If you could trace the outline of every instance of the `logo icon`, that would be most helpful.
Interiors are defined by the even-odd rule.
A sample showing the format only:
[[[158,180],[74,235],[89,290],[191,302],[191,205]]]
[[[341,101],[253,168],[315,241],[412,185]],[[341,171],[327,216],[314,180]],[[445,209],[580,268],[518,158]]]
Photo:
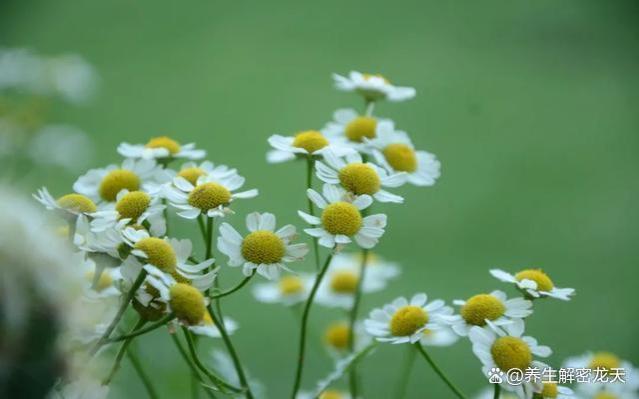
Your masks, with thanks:
[[[505,374],[498,368],[491,368],[489,372],[488,371],[489,382],[492,384],[499,384],[503,382],[503,378],[501,377]]]

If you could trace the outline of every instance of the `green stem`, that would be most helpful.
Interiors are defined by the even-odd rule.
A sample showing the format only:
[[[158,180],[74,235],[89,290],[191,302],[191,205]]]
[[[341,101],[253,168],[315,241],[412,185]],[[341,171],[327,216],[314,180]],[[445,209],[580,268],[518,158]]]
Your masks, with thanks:
[[[312,155],[309,154],[307,160],[307,166],[306,185],[307,189],[312,189],[312,179],[314,167],[314,161]],[[312,237],[314,256],[316,271],[319,271],[320,265],[319,251],[318,242],[318,238]],[[313,202],[308,197],[308,210],[310,215],[315,216],[315,212]]]
[[[300,338],[298,350],[298,361],[293,388],[291,396],[291,399],[296,399],[300,387],[303,370],[305,355],[305,349],[307,328],[308,318],[313,301],[320,284],[327,270],[333,255],[332,251],[327,257],[324,264],[319,272],[311,290],[308,298],[305,304],[302,316]]]
[[[362,288],[365,277],[367,267],[366,267],[369,251],[366,249],[362,249],[362,259],[360,264],[359,277],[353,299],[353,305],[350,312],[349,319],[348,346],[350,353],[354,352],[355,344],[355,334],[354,332],[357,319],[358,311],[361,300]],[[358,382],[356,366],[354,364],[349,373],[349,385],[351,397],[356,399],[358,396]]]
[[[415,346],[420,353],[421,353],[424,358],[438,375],[448,386],[455,394],[459,399],[465,399],[464,395],[446,376],[440,368],[436,365],[432,359],[428,354],[420,343],[421,342],[416,342]]]
[[[251,278],[255,275],[255,270],[254,270],[251,275],[244,278],[240,283],[228,290],[210,296],[211,299],[218,299],[226,296],[231,294],[240,289],[249,282]]]
[[[500,397],[501,388],[500,384],[494,384],[494,390],[493,399],[499,399]]]
[[[373,101],[367,100],[365,104],[365,115],[369,117],[370,117],[374,114],[373,113],[375,106],[375,101]]]
[[[202,214],[197,218],[198,226],[202,235],[203,239],[206,239],[206,229],[204,223]]]
[[[230,384],[225,381],[220,377],[210,370],[202,363],[197,354],[190,331],[185,327],[183,325],[182,329],[185,336],[191,357],[198,369],[208,377],[211,381],[211,382],[220,387],[227,389],[236,393],[242,392],[242,390]]]
[[[143,282],[147,274],[146,270],[142,269],[133,284],[113,319],[103,334],[94,346],[89,352],[89,356],[95,355],[100,348],[105,344],[121,319],[131,301],[134,297],[136,292]]]
[[[213,322],[220,332],[228,352],[232,360],[242,388],[245,390],[246,398],[252,399],[253,396],[240,360],[238,355],[234,347],[226,330],[222,316],[218,318],[209,304],[209,311]]]
[[[396,399],[403,399],[406,393],[406,389],[409,381],[410,375],[415,358],[417,352],[413,350],[409,346],[404,359],[404,363],[399,376],[397,386],[397,393],[395,396]]]
[[[141,363],[137,355],[136,351],[134,347],[129,347],[129,349],[127,352],[127,356],[132,365],[143,384],[145,388],[150,399],[158,399],[157,391],[156,391],[151,382],[151,380],[142,367]]]
[[[134,330],[134,331],[128,334],[108,339],[106,343],[113,343],[133,338],[147,333],[167,324],[167,323],[175,318],[175,315],[171,313],[154,323],[144,328]]]
[[[126,352],[128,347],[132,341],[133,336],[126,338],[120,347],[117,353],[115,360],[107,377],[102,381],[102,385],[109,385],[111,381],[120,367],[121,361]],[[140,318],[131,331],[131,333],[141,328],[146,322],[143,318]]]
[[[179,339],[176,334],[170,334],[172,339],[184,361],[190,367],[192,377],[196,378],[202,384],[202,378],[198,370],[192,362],[181,343],[180,343]],[[215,399],[216,397],[210,389],[205,389],[205,392],[208,394],[209,398]]]
[[[166,198],[165,198],[163,199],[162,200],[162,204],[164,205],[163,214],[165,221],[165,235],[168,236],[169,236],[169,221],[168,206],[168,202]]]

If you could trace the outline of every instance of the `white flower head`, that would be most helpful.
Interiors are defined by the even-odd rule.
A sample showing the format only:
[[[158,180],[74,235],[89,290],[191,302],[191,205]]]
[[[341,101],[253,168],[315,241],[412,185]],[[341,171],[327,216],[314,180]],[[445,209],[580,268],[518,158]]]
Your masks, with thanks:
[[[86,196],[85,195],[73,193],[64,195],[56,200],[49,192],[47,188],[43,187],[36,192],[33,196],[37,201],[44,205],[46,209],[54,211],[63,218],[70,221],[81,214],[87,215],[97,211],[97,207],[93,200]]]
[[[267,161],[271,163],[278,163],[293,160],[301,156],[306,157],[315,157],[322,156],[325,152],[330,150],[341,156],[356,152],[352,147],[341,138],[335,136],[331,137],[325,136],[322,132],[313,130],[299,132],[293,136],[273,135],[267,140],[273,149],[267,153]]]
[[[234,192],[244,186],[245,178],[233,171],[231,172],[211,173],[199,176],[195,184],[180,176],[174,177],[173,184],[164,186],[164,195],[173,207],[179,210],[178,215],[187,219],[194,219],[201,215],[208,217],[223,217],[227,214],[232,212],[230,208],[231,203],[236,199],[252,198],[258,195],[258,189],[253,189],[240,192]]]
[[[538,382],[532,386],[534,386],[533,390],[536,396],[532,396],[540,399],[576,399],[573,390],[567,387],[560,385],[555,382]]]
[[[454,332],[451,326],[444,325],[440,325],[438,329],[426,329],[422,331],[422,336],[420,340],[420,344],[427,347],[441,347],[450,346],[457,342],[459,338],[458,334]]]
[[[353,305],[354,295],[359,284],[362,259],[352,254],[346,254],[338,253],[333,258],[326,273],[325,277],[320,284],[316,296],[316,300],[318,304],[329,307],[336,307],[346,309],[351,309]],[[394,266],[371,266],[367,261],[365,268],[364,278],[361,284],[361,291],[364,293],[369,293],[381,291],[385,288],[389,279],[394,278],[397,274],[395,269],[386,269]]]
[[[281,269],[289,270],[284,264],[302,260],[308,252],[308,246],[304,243],[292,244],[297,235],[296,228],[292,225],[285,225],[276,231],[276,217],[270,213],[262,213],[254,212],[246,216],[246,226],[250,233],[243,237],[229,223],[224,223],[219,227],[220,235],[218,239],[218,249],[229,257],[228,265],[233,267],[242,266],[244,276],[251,276],[254,271],[268,279],[274,279],[278,277]]]
[[[354,199],[339,187],[329,184],[324,184],[322,195],[311,189],[306,190],[308,197],[322,212],[319,217],[313,216],[301,211],[297,212],[308,224],[319,226],[303,230],[311,236],[319,238],[318,243],[331,249],[337,245],[341,246],[352,242],[352,237],[360,247],[367,249],[373,248],[384,233],[387,219],[385,214],[376,214],[363,217],[361,211],[372,204],[372,197],[368,195],[361,195]]]
[[[376,137],[366,142],[372,149],[372,153],[377,163],[392,173],[397,173],[404,172],[406,181],[417,186],[432,186],[440,176],[441,165],[436,156],[428,152],[416,150],[412,142],[406,132],[395,130],[393,122],[389,120],[379,122],[376,131]]]
[[[160,296],[154,299],[164,304],[163,308],[165,313],[173,313],[176,317],[179,323],[186,326],[193,332],[197,334],[216,338],[221,336],[218,327],[214,324],[207,308],[208,299],[202,294],[212,286],[213,279],[210,279],[210,284],[197,286],[184,282],[177,282],[173,276],[161,270],[154,266],[148,264],[143,267],[148,273],[146,280],[148,284],[156,289]],[[224,319],[224,326],[234,332],[237,328],[237,325],[232,319]],[[217,269],[208,273],[215,277]],[[140,290],[148,293],[143,286]]]
[[[486,327],[475,326],[470,329],[469,336],[474,354],[478,357],[482,364],[482,370],[487,379],[491,370],[497,368],[503,372],[507,372],[512,369],[518,369],[523,372],[530,367],[542,370],[548,366],[535,360],[532,356],[547,357],[553,352],[549,347],[538,344],[536,339],[529,336],[523,336],[524,330],[524,324],[521,319],[499,327],[489,322]],[[514,392],[521,398],[530,398],[534,389],[533,381],[519,385],[510,385],[505,378],[501,384],[502,388]]]
[[[86,174],[78,178],[72,187],[76,192],[84,195],[90,198],[94,201],[114,202],[117,198],[118,193],[123,190],[134,191],[142,190],[153,195],[159,191],[163,184],[167,183],[170,179],[170,172],[165,170],[153,160],[145,159],[134,160],[132,159],[125,159],[121,166],[114,165],[110,165],[105,168],[93,169],[89,170]]]
[[[94,218],[91,222],[91,229],[95,232],[102,232],[111,229],[120,222],[124,220],[126,224],[131,224],[140,226],[148,222],[149,229],[153,235],[158,236],[164,235],[166,228],[166,222],[164,218],[163,213],[165,206],[160,203],[160,197],[156,195],[151,195],[143,191],[129,191],[125,189],[118,193],[114,208],[95,212],[90,215]]]
[[[438,299],[428,302],[426,294],[420,293],[413,296],[410,301],[403,297],[398,298],[381,308],[374,309],[365,321],[366,331],[377,340],[383,342],[389,342],[393,344],[410,343],[416,343],[424,337],[424,330],[434,331],[447,326],[443,317],[452,314],[453,309],[445,305],[444,301]]]
[[[329,388],[324,390],[317,396],[315,392],[305,391],[300,391],[297,395],[296,399],[352,399],[352,396],[348,392],[341,390]]]
[[[374,101],[384,99],[394,102],[398,102],[408,100],[412,98],[416,95],[416,90],[411,87],[402,87],[391,84],[387,79],[380,75],[376,74],[367,74],[354,71],[351,71],[347,77],[336,74],[333,75],[335,86],[338,90],[350,92],[356,92],[363,96],[368,101]]]
[[[343,358],[346,354],[350,352],[350,332],[351,334],[349,323],[345,320],[339,320],[329,324],[324,331],[323,338],[323,342],[331,355],[337,358]],[[355,347],[352,349],[356,352],[359,352],[368,346],[372,341],[372,337],[368,335],[362,322],[356,322],[353,333]]]
[[[305,301],[308,297],[314,281],[314,277],[307,274],[289,274],[278,277],[278,279],[260,283],[254,285],[252,291],[255,298],[259,301],[265,303],[282,304],[286,306],[291,306]]]
[[[317,177],[325,183],[335,185],[339,185],[354,196],[368,195],[381,202],[403,203],[403,197],[391,193],[383,189],[383,187],[397,187],[403,184],[406,178],[404,172],[390,174],[384,169],[371,162],[364,162],[361,155],[358,153],[348,155],[344,158],[337,157],[334,153],[329,151],[324,154],[324,161],[316,161],[315,165]]]
[[[177,173],[178,176],[183,178],[193,185],[197,185],[198,179],[202,176],[211,176],[215,179],[223,179],[237,174],[237,170],[224,165],[215,165],[209,161],[204,161],[199,164],[192,162],[187,162],[182,165]]]
[[[635,399],[639,398],[639,370],[630,362],[621,358],[612,352],[605,351],[589,352],[566,359],[562,367],[569,369],[588,369],[592,370],[590,378],[593,382],[597,378],[609,380],[606,382],[601,381],[586,383],[579,383],[576,389],[580,395],[587,397],[595,397],[599,393],[603,392],[613,395],[609,397],[624,399]],[[624,382],[619,381],[621,378]]]
[[[163,159],[180,158],[194,160],[202,159],[207,155],[205,150],[196,149],[194,143],[184,144],[183,145],[172,139],[166,136],[152,138],[145,144],[131,144],[124,142],[119,145],[117,150],[119,154],[127,158],[140,159]]]
[[[138,262],[125,262],[121,272],[124,278],[137,276],[140,267],[151,266],[163,272],[179,282],[187,282],[199,290],[204,291],[210,288],[217,274],[217,268],[211,269],[215,259],[208,259],[200,263],[191,265],[188,260],[192,252],[192,244],[190,240],[165,239],[153,237],[145,230],[137,230],[131,227],[126,227],[122,233],[123,239],[131,248],[131,255],[138,259]],[[144,305],[150,298],[140,300]]]
[[[514,275],[499,269],[491,269],[490,272],[494,277],[502,281],[515,284],[517,288],[523,292],[531,299],[543,297],[550,297],[562,300],[568,301],[575,291],[573,288],[560,288],[556,287],[548,275],[540,269],[529,269],[523,270]]]
[[[105,298],[115,296],[119,296],[121,292],[116,286],[115,282],[121,278],[118,270],[113,268],[101,267],[92,259],[88,257],[83,252],[79,252],[73,255],[79,264],[83,265],[85,279],[84,292],[87,297],[93,299]]]
[[[125,242],[121,232],[127,227],[127,220],[120,220],[108,229],[98,232],[93,231],[91,227],[91,223],[88,216],[80,215],[77,220],[73,242],[76,247],[81,250],[87,252],[93,257],[110,257],[118,261],[121,257],[120,250]]]
[[[495,325],[502,325],[511,323],[516,320],[520,320],[532,314],[532,302],[519,297],[508,299],[504,292],[496,290],[488,294],[481,294],[475,295],[466,300],[456,300],[452,302],[460,307],[460,314],[448,317],[448,320],[455,332],[461,336],[467,336],[470,329],[474,326],[484,326],[489,322]]]
[[[361,115],[355,110],[351,108],[343,108],[336,110],[333,114],[333,119],[323,127],[322,132],[329,139],[337,139],[363,153],[371,153],[372,148],[369,142],[377,137],[380,126],[392,123],[390,120],[366,115]]]

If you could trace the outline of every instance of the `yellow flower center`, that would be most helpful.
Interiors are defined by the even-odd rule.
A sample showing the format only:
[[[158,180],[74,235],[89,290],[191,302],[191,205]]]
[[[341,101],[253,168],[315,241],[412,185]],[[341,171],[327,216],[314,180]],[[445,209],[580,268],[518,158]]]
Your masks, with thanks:
[[[615,355],[609,352],[598,352],[594,354],[592,359],[588,367],[589,368],[594,370],[598,368],[608,371],[615,368],[620,368],[621,362],[619,358]]]
[[[351,203],[339,201],[328,205],[322,212],[321,219],[323,227],[331,234],[339,234],[351,236],[358,232],[362,224],[362,217],[358,209]]]
[[[345,134],[348,139],[355,142],[363,142],[364,138],[371,139],[376,137],[376,131],[377,121],[375,118],[366,116],[358,116],[348,123],[345,127]]]
[[[525,279],[533,281],[537,283],[537,289],[540,291],[550,292],[553,289],[554,285],[551,279],[540,269],[529,269],[518,272],[515,277],[519,282]]]
[[[203,321],[207,311],[206,308],[204,297],[201,292],[194,287],[184,283],[175,283],[170,289],[170,305],[177,318],[185,322],[190,325],[196,325]]]
[[[344,399],[345,397],[342,393],[336,390],[326,390],[321,394],[319,395],[318,399]]]
[[[556,398],[558,395],[558,391],[557,384],[548,382],[549,383],[543,383],[542,396],[544,399],[549,398]]]
[[[329,143],[328,141],[321,132],[312,130],[299,132],[295,137],[292,146],[305,149],[308,153],[313,153],[327,146]]]
[[[408,172],[414,172],[417,168],[417,158],[414,150],[408,145],[400,143],[396,143],[388,145],[384,148],[383,153],[386,160],[394,170]]]
[[[68,194],[61,197],[57,200],[57,204],[61,207],[68,210],[77,212],[88,213],[96,212],[97,208],[95,204],[92,200],[85,196],[80,194]]]
[[[150,204],[151,200],[150,196],[146,193],[141,191],[134,191],[126,194],[116,203],[116,210],[119,214],[121,218],[129,218],[135,221],[144,213]]]
[[[177,261],[176,255],[172,247],[169,243],[162,239],[154,237],[150,237],[142,239],[135,244],[135,248],[144,252],[147,256],[147,262],[157,267],[164,272],[170,273],[174,271]]]
[[[145,146],[148,148],[162,148],[167,149],[170,153],[172,155],[179,153],[180,149],[180,144],[174,140],[166,136],[159,136],[161,137],[156,137],[149,140]]]
[[[280,280],[278,284],[280,292],[285,296],[297,294],[303,291],[304,285],[302,279],[296,276],[290,275],[286,275],[288,276],[283,276]]]
[[[362,163],[351,163],[342,168],[339,172],[339,180],[344,188],[356,195],[366,194],[371,195],[377,193],[380,189],[381,183],[380,178],[376,170],[369,165]]]
[[[197,186],[188,196],[188,202],[190,205],[203,211],[207,211],[216,208],[220,206],[229,204],[231,199],[231,193],[227,188],[217,183],[209,182]]]
[[[332,324],[328,327],[324,335],[325,340],[327,344],[334,348],[341,350],[348,348],[349,340],[349,335],[350,329],[347,323],[341,322]]]
[[[136,174],[129,170],[121,169],[116,169],[108,173],[101,182],[99,188],[99,193],[102,198],[107,201],[115,201],[118,193],[125,188],[129,191],[137,191],[140,187],[140,179]]]
[[[429,317],[426,311],[420,307],[411,305],[407,305],[398,309],[392,317],[390,323],[390,329],[393,336],[408,336],[414,334],[419,329],[423,327],[428,322]]]
[[[382,75],[380,74],[374,74],[364,73],[362,74],[364,79],[367,80],[371,79],[373,77],[381,78],[385,83],[390,84],[389,80]]]
[[[491,354],[498,367],[503,371],[507,371],[511,369],[518,369],[523,371],[529,366],[532,361],[532,354],[528,345],[521,338],[509,336],[504,336],[496,339],[491,348]]]
[[[616,395],[612,393],[608,392],[599,392],[592,398],[595,399],[618,399],[620,398]]]
[[[285,254],[285,245],[281,238],[271,231],[263,230],[259,230],[251,233],[246,236],[243,241],[241,247],[242,256],[247,260],[257,265],[262,264],[271,264],[280,262]]]
[[[356,290],[358,284],[359,278],[357,275],[352,272],[348,271],[340,271],[333,273],[330,283],[330,286],[332,290],[338,293],[345,294],[354,293]]]
[[[198,167],[189,167],[181,170],[177,175],[181,177],[188,181],[195,186],[197,183],[198,178],[201,176],[206,175],[206,171]]]
[[[103,271],[99,277],[97,282],[93,288],[94,288],[96,292],[101,292],[111,286],[113,282],[111,275]],[[93,284],[93,281],[95,277],[95,271],[88,271],[85,275],[86,279]]]
[[[476,295],[467,300],[465,304],[462,307],[460,312],[465,321],[469,324],[478,326],[482,326],[486,325],[486,319],[492,321],[497,319],[503,315],[506,309],[504,304],[499,299],[492,295],[488,294],[479,294],[481,295]]]

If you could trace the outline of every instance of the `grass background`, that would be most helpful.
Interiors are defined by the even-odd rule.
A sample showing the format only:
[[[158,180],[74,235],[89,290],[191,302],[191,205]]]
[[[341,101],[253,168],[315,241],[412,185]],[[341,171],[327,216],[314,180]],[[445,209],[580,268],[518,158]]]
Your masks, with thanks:
[[[56,104],[51,119],[75,124],[91,134],[98,151],[93,167],[116,161],[115,145],[122,141],[143,142],[151,136],[167,134],[207,149],[211,160],[239,167],[251,187],[260,188],[260,198],[238,204],[238,215],[230,221],[241,226],[244,213],[253,210],[273,210],[281,221],[299,223],[294,210],[305,208],[303,164],[266,165],[267,136],[323,126],[335,108],[361,105],[355,96],[333,91],[330,73],[354,70],[380,72],[396,82],[417,87],[418,97],[408,103],[380,105],[376,113],[396,120],[399,127],[409,132],[417,146],[437,154],[443,165],[443,177],[433,189],[401,188],[408,201],[402,206],[384,206],[391,222],[378,252],[402,264],[403,276],[386,291],[364,298],[364,311],[398,296],[420,291],[450,300],[505,287],[490,277],[487,269],[497,266],[513,270],[529,266],[546,268],[558,286],[576,287],[577,295],[572,302],[546,301],[538,303],[528,331],[554,349],[553,365],[566,356],[590,349],[607,349],[635,361],[639,358],[636,288],[638,277],[639,113],[639,8],[635,1],[413,1],[391,2],[377,1],[267,2],[71,1],[4,0],[0,5],[0,46],[27,46],[46,54],[78,52],[95,65],[101,76],[100,96],[90,105],[79,109]],[[292,381],[297,327],[287,309],[256,303],[246,291],[224,302],[226,310],[242,324],[234,339],[252,374],[267,383],[271,399],[286,397]],[[157,333],[140,348],[165,397],[186,395],[187,373],[167,338]],[[391,398],[403,348],[383,346],[362,367],[366,398]],[[466,341],[431,353],[468,394],[484,386],[483,377]],[[408,397],[451,397],[432,372],[418,362],[408,392]],[[75,177],[43,170],[36,178],[21,183],[28,191],[45,182],[58,195],[69,189]],[[305,387],[327,373],[331,363],[317,344],[310,349]],[[127,364],[117,378],[112,397],[144,395]],[[315,307],[311,326],[318,335],[329,320],[343,316],[338,312]],[[227,270],[222,282],[231,284],[238,274]],[[182,224],[180,234],[195,232]]]

